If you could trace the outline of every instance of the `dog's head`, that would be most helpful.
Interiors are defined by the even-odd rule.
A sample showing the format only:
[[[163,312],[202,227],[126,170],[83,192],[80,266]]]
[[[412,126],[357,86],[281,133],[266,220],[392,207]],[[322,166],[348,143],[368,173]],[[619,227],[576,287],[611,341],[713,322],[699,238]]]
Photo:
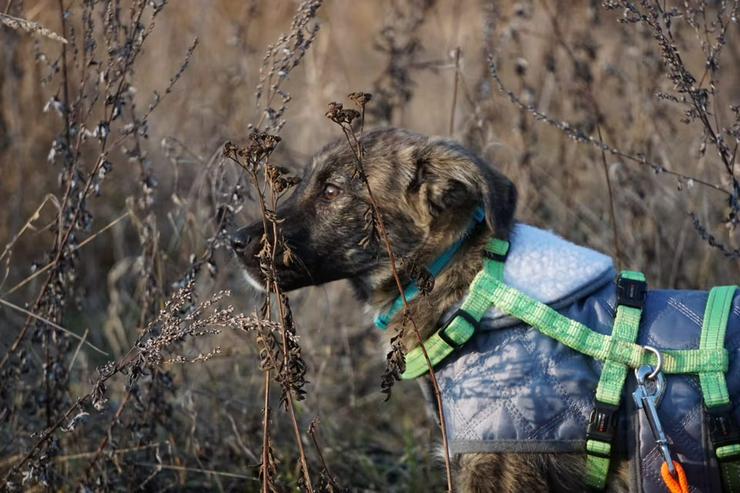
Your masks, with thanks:
[[[476,208],[483,207],[486,213],[486,225],[494,236],[507,238],[513,222],[516,200],[515,187],[508,179],[457,143],[447,140],[427,137],[398,129],[385,129],[366,133],[361,140],[363,155],[362,164],[396,257],[426,263],[452,244],[466,231]],[[276,255],[277,278],[282,290],[287,290],[349,278],[362,295],[368,296],[373,288],[391,278],[389,258],[383,241],[373,241],[371,201],[366,185],[358,175],[355,154],[346,139],[339,139],[323,148],[311,161],[299,186],[277,212],[284,240],[292,255]],[[252,281],[261,280],[258,256],[264,233],[263,223],[259,221],[234,233],[232,243]],[[270,230],[266,239],[272,242]]]

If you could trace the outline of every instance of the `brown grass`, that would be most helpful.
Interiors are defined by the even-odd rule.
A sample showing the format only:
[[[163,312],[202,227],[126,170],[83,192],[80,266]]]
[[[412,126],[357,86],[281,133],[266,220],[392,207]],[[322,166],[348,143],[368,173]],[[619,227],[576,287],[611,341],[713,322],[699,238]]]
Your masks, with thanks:
[[[326,0],[303,28],[321,28],[308,47],[278,40],[294,28],[295,2],[173,1],[156,14],[146,2],[121,1],[119,19],[103,23],[119,2],[2,1],[0,10],[30,29],[0,25],[0,304],[0,474],[10,481],[3,487],[66,489],[286,490],[300,486],[317,490],[421,491],[445,488],[443,466],[429,451],[442,440],[415,384],[399,383],[389,402],[379,390],[384,364],[382,341],[344,283],[301,290],[264,311],[262,297],[245,284],[225,242],[229,229],[262,216],[251,176],[222,155],[224,141],[247,145],[251,124],[283,138],[268,160],[297,174],[319,145],[338,133],[324,115],[327,104],[359,89],[373,93],[364,125],[396,125],[431,134],[451,134],[498,166],[519,187],[519,219],[618,257],[622,267],[645,271],[652,287],[695,288],[737,282],[740,266],[737,251],[738,193],[734,167],[740,124],[740,44],[729,1],[723,13],[700,2],[677,2],[669,31],[659,2],[613,2],[615,10],[587,1],[459,2],[407,0],[347,2]],[[146,37],[135,57],[126,56],[126,31],[111,31],[138,18]],[[280,361],[299,350],[306,374]],[[112,69],[100,85],[100,67]],[[62,24],[60,6],[71,9]],[[265,65],[267,45],[276,47]],[[55,160],[48,160],[55,139]]]

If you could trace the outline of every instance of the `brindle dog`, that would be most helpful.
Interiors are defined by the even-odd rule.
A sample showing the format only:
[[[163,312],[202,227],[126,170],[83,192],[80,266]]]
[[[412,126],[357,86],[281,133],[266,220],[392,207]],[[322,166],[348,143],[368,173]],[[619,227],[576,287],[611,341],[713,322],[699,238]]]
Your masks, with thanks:
[[[427,137],[400,129],[384,129],[368,133],[360,139],[364,151],[363,166],[379,207],[396,259],[412,259],[416,265],[427,265],[465,233],[475,209],[482,205],[486,213],[486,222],[473,232],[450,264],[436,279],[433,289],[422,303],[410,303],[411,314],[425,339],[433,333],[442,314],[461,299],[473,278],[482,267],[483,248],[490,235],[507,240],[514,223],[516,189],[512,182],[477,156],[453,141]],[[300,185],[278,212],[285,241],[293,253],[294,261],[276,264],[279,285],[286,290],[343,279],[350,281],[359,298],[377,309],[386,308],[398,295],[385,245],[382,241],[362,241],[367,237],[366,216],[370,203],[365,185],[357,176],[355,158],[346,140],[341,139],[328,145],[314,156]],[[457,487],[461,491],[482,492],[487,491],[508,492],[583,491],[585,455],[579,454],[467,454],[454,458]],[[261,221],[240,230],[233,235],[233,246],[245,266],[250,282],[259,287],[261,276],[257,256],[264,230]],[[622,464],[612,479],[608,491],[627,491],[626,467]],[[417,344],[416,337],[406,331],[405,349],[410,350]],[[393,334],[402,317],[396,316],[387,333]],[[404,283],[412,282],[409,273],[402,273]]]

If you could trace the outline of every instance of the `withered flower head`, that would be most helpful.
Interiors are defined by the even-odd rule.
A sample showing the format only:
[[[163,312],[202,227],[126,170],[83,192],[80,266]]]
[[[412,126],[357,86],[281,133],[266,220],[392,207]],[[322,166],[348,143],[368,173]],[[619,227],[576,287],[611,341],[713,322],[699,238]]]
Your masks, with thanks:
[[[235,160],[242,166],[248,169],[253,170],[257,168],[262,162],[270,156],[278,144],[282,140],[278,136],[255,130],[249,134],[248,141],[246,146],[240,146],[228,141],[224,146],[223,153],[225,157]]]
[[[250,158],[256,161],[268,156],[272,153],[277,145],[282,140],[279,136],[267,134],[267,133],[259,131],[254,131],[249,135],[249,139],[246,150],[250,154]]]
[[[352,121],[361,115],[358,111],[351,109],[344,109],[341,103],[333,102],[329,104],[329,109],[325,114],[327,118],[338,124],[351,124]]]
[[[353,92],[348,95],[348,98],[351,100],[361,108],[363,108],[372,98],[372,94],[363,92]]]
[[[266,176],[273,188],[275,193],[279,194],[297,185],[300,181],[299,177],[289,175],[290,171],[284,167],[270,165],[268,164],[265,169]]]

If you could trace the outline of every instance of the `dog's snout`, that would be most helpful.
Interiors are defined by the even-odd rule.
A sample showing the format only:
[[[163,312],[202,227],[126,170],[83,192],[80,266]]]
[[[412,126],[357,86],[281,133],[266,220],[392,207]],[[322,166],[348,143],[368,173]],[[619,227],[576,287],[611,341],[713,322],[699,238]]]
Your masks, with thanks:
[[[237,253],[241,253],[245,251],[250,244],[252,238],[247,232],[243,230],[239,230],[231,235],[231,246]]]

